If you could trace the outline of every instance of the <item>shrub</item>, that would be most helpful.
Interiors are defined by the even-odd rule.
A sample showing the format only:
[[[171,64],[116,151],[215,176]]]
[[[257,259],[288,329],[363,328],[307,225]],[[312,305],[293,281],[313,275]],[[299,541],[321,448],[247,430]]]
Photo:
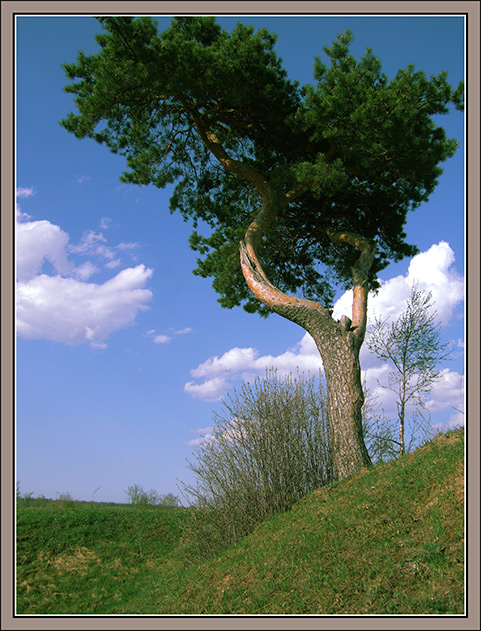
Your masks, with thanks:
[[[188,538],[195,540],[198,548],[212,551],[222,545],[234,543],[251,531],[262,521],[275,513],[287,510],[297,501],[317,488],[327,485],[334,480],[331,456],[326,408],[326,391],[320,379],[307,378],[302,375],[279,378],[276,371],[267,371],[265,379],[257,378],[253,384],[243,382],[240,392],[235,391],[221,402],[222,412],[214,415],[215,426],[212,440],[206,440],[194,448],[197,464],[187,463],[197,478],[195,486],[183,484],[185,492],[193,498],[193,519]]]
[[[171,493],[161,496],[153,489],[146,491],[139,485],[135,484],[127,488],[126,492],[131,504],[138,507],[157,506],[167,508],[171,508],[179,506],[179,499]]]
[[[375,465],[392,460],[398,456],[397,443],[393,438],[396,430],[396,426],[390,419],[386,417],[383,410],[378,403],[378,396],[369,393],[364,386],[364,392],[365,398],[362,413],[362,418],[364,439],[371,461]]]
[[[395,459],[400,456],[399,425],[398,420],[387,417],[383,409],[377,401],[377,396],[369,392],[364,387],[365,400],[362,411],[364,440],[372,462],[375,465]],[[409,430],[403,438],[404,453],[409,453],[429,442],[439,433],[418,411],[414,411],[411,420]]]
[[[180,506],[179,498],[171,493],[168,494],[161,496],[160,495],[157,503],[159,507],[170,508],[175,508]]]
[[[135,485],[128,486],[125,492],[131,504],[136,506],[144,502],[145,497],[146,499],[145,491],[139,485],[135,484]]]
[[[60,493],[57,498],[57,501],[60,502],[72,502],[74,501],[72,497],[69,492],[63,492],[65,493]]]

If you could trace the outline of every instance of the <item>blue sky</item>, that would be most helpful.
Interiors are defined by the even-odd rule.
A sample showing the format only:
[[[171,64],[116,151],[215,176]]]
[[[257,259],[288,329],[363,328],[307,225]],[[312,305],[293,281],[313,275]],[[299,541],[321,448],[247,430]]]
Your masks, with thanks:
[[[98,50],[93,37],[101,29],[94,18],[83,16],[21,16],[17,18],[16,94],[17,280],[16,416],[17,478],[21,492],[52,497],[68,492],[74,499],[125,502],[125,489],[134,484],[164,493],[179,494],[178,481],[193,482],[186,460],[192,460],[195,442],[210,431],[214,411],[220,411],[220,398],[242,380],[265,374],[265,368],[276,367],[281,371],[316,370],[320,361],[311,340],[301,328],[273,314],[266,320],[238,309],[222,310],[209,281],[192,275],[197,255],[187,247],[191,227],[168,211],[170,189],[141,188],[119,183],[124,161],[90,140],[78,141],[57,124],[72,108],[72,97],[62,91],[67,81],[60,64],[74,61],[80,48],[88,54]],[[407,239],[419,247],[420,255],[387,268],[381,276],[382,289],[370,303],[371,312],[396,317],[404,307],[413,281],[433,293],[444,340],[453,342],[453,358],[445,364],[442,381],[433,389],[429,403],[434,426],[462,424],[464,347],[464,115],[454,112],[438,121],[461,144],[455,156],[443,165],[445,170],[431,199],[408,218]],[[304,84],[312,81],[313,57],[349,27],[355,36],[352,52],[357,58],[371,46],[389,77],[411,62],[431,75],[446,69],[452,86],[464,79],[464,22],[461,16],[265,16],[219,17],[221,24],[229,30],[239,19],[279,34],[276,48],[291,78]],[[395,402],[377,383],[386,381],[387,371],[364,347],[360,358],[368,388],[379,396],[387,414],[394,414]],[[335,316],[350,311],[350,296],[339,293]],[[161,29],[168,27],[169,17],[160,18]]]

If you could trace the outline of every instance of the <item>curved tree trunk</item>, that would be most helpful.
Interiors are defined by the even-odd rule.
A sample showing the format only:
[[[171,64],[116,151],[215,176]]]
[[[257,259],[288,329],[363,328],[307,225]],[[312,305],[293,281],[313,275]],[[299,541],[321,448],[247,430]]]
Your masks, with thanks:
[[[240,246],[241,265],[245,280],[255,296],[273,311],[303,327],[314,339],[323,361],[328,392],[328,415],[334,467],[338,479],[345,478],[361,468],[372,464],[363,440],[362,421],[362,407],[364,399],[360,374],[359,353],[365,334],[367,315],[367,275],[374,259],[375,247],[359,235],[327,229],[326,233],[334,243],[347,243],[359,250],[360,256],[352,271],[354,296],[352,314],[352,321],[344,316],[339,322],[333,319],[329,310],[316,302],[287,295],[271,284],[264,272],[255,252],[256,245],[267,232],[281,210],[305,190],[301,184],[295,189],[281,193],[273,188],[267,178],[251,166],[231,158],[199,112],[191,111],[192,118],[205,145],[225,169],[242,177],[254,185],[262,198],[262,208],[247,229],[244,240]]]
[[[365,332],[367,308],[366,274],[374,255],[374,247],[357,235],[333,233],[329,236],[332,240],[353,242],[362,252],[359,261],[353,272],[354,288],[353,321],[344,316],[338,321],[333,319],[330,311],[316,302],[287,295],[280,291],[269,282],[257,259],[249,231],[240,248],[242,269],[246,282],[255,295],[274,312],[298,324],[312,336],[322,358],[328,393],[327,407],[334,467],[337,478],[342,479],[371,464],[364,441],[362,426],[362,408],[364,400],[359,355]]]

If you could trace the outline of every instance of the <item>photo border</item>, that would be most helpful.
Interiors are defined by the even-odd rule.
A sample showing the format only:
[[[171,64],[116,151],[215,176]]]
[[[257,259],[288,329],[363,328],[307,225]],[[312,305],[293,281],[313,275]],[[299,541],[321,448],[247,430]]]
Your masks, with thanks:
[[[415,625],[416,629],[480,629],[479,572],[480,432],[480,369],[480,197],[479,193],[480,151],[479,63],[480,55],[480,4],[476,1],[423,1],[387,2],[383,0],[367,2],[307,2],[219,1],[176,2],[126,1],[72,2],[39,0],[35,2],[25,1],[5,1],[1,2],[2,86],[1,130],[2,134],[1,207],[1,288],[2,303],[1,326],[1,516],[1,554],[1,630],[42,629],[225,629],[259,629],[385,629],[407,629]],[[311,615],[307,616],[195,615],[174,616],[99,615],[15,615],[14,610],[14,537],[15,493],[14,468],[15,378],[14,263],[15,178],[14,169],[14,19],[17,14],[95,15],[108,14],[143,14],[286,15],[320,14],[467,15],[467,33],[466,55],[467,67],[466,150],[466,305],[465,309],[466,353],[466,491],[467,572],[466,576],[467,612],[465,616],[334,616]]]

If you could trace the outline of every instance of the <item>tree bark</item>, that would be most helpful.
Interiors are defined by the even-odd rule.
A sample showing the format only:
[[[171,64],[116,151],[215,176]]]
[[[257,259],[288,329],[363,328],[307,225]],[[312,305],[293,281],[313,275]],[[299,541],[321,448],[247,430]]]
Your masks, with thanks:
[[[337,478],[342,479],[351,475],[356,471],[371,464],[370,458],[364,443],[362,424],[362,409],[364,397],[361,381],[359,354],[365,331],[366,319],[367,292],[364,285],[355,287],[353,306],[353,317],[358,321],[355,327],[349,318],[344,317],[339,321],[333,319],[329,310],[316,302],[287,295],[280,291],[269,282],[256,258],[254,248],[247,242],[249,230],[240,248],[242,270],[248,286],[255,295],[274,312],[298,324],[312,336],[320,353],[325,373],[328,396],[327,405],[334,471]],[[361,277],[357,274],[358,282]]]
[[[359,250],[360,254],[358,261],[352,269],[354,298],[351,319],[344,317],[339,321],[333,319],[329,310],[316,302],[287,295],[271,284],[264,272],[256,254],[256,245],[267,231],[283,208],[305,190],[302,185],[285,193],[278,193],[271,185],[267,178],[250,166],[231,158],[213,132],[205,126],[200,113],[193,111],[192,118],[205,145],[225,169],[244,178],[256,187],[263,201],[261,210],[249,226],[240,245],[241,268],[247,284],[256,297],[274,312],[298,324],[313,337],[322,358],[328,393],[328,417],[334,470],[338,479],[343,479],[363,467],[369,466],[371,462],[363,439],[362,420],[363,393],[359,357],[360,348],[364,339],[367,319],[367,275],[374,258],[375,246],[359,235],[344,231],[326,230],[326,234],[334,243],[347,243]]]
[[[406,381],[404,369],[403,365],[403,373],[402,378],[400,402],[398,403],[400,424],[399,429],[400,456],[405,455],[405,419],[406,397]]]

